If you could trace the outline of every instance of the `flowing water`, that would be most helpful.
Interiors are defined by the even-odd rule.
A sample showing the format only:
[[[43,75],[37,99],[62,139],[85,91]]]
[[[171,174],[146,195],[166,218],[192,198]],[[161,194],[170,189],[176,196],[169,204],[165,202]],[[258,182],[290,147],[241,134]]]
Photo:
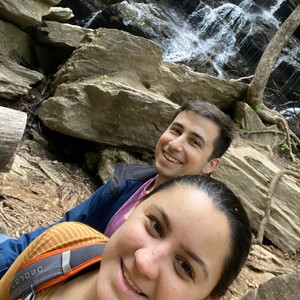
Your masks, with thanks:
[[[284,0],[277,0],[276,4],[267,8],[257,11],[251,11],[253,2],[250,0],[243,0],[239,6],[229,3],[227,3],[215,8],[205,4],[200,4],[190,16],[187,20],[182,18],[175,10],[171,10],[169,14],[176,33],[168,44],[164,45],[164,59],[175,62],[188,60],[199,54],[207,58],[213,62],[214,68],[218,71],[218,75],[222,77],[224,64],[232,57],[236,55],[248,40],[252,38],[259,29],[257,20],[262,19],[271,27],[278,29],[281,24],[279,20],[274,17],[274,14],[278,9]],[[277,63],[278,66],[282,61],[286,61],[290,63],[300,70],[299,57],[299,45],[298,41],[290,41],[293,44],[292,51],[283,51],[283,55],[281,55]],[[248,31],[242,35],[239,33]]]

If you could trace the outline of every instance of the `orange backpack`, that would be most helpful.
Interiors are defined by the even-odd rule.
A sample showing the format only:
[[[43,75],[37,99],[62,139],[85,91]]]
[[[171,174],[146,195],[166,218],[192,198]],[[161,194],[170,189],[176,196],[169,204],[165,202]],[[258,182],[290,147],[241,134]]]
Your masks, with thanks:
[[[92,244],[69,247],[48,252],[38,256],[22,264],[18,270],[11,284],[10,300],[22,299],[27,300],[31,300],[35,299],[35,293],[67,279],[88,267],[101,261],[103,250],[104,252],[105,243],[95,243],[97,244]]]

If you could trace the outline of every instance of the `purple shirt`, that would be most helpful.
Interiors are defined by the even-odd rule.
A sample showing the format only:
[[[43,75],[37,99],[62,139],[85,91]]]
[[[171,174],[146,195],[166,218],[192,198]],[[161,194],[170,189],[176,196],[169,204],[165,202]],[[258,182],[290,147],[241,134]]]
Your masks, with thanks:
[[[140,199],[146,192],[156,178],[156,176],[152,178],[151,178],[147,181],[129,198],[120,208],[114,215],[109,222],[105,229],[104,233],[107,237],[111,237],[112,234],[121,226],[124,221],[124,217],[136,204]]]

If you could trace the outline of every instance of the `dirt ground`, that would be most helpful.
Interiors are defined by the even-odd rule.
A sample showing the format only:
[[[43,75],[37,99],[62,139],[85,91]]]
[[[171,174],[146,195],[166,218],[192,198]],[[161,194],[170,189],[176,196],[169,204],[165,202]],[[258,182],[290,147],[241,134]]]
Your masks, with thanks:
[[[97,187],[92,182],[91,178],[82,170],[71,165],[63,163],[53,159],[49,153],[41,146],[41,141],[25,140],[21,142],[16,154],[14,160],[10,173],[2,174],[2,191],[0,186],[0,219],[3,229],[11,236],[18,237],[22,234],[31,231],[39,226],[46,226],[58,219],[68,210],[88,197]],[[226,300],[233,300],[240,299],[249,290],[254,288],[274,276],[288,273],[300,268],[299,253],[291,257],[272,246],[261,247],[254,244],[246,265],[238,278],[224,298]]]

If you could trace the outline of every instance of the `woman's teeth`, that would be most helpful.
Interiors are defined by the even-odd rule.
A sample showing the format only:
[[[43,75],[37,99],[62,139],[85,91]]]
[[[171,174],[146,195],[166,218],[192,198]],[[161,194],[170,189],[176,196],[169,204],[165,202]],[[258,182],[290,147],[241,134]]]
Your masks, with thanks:
[[[126,280],[130,287],[137,292],[137,293],[142,295],[142,293],[139,289],[130,278],[126,271],[123,268],[123,273]]]

